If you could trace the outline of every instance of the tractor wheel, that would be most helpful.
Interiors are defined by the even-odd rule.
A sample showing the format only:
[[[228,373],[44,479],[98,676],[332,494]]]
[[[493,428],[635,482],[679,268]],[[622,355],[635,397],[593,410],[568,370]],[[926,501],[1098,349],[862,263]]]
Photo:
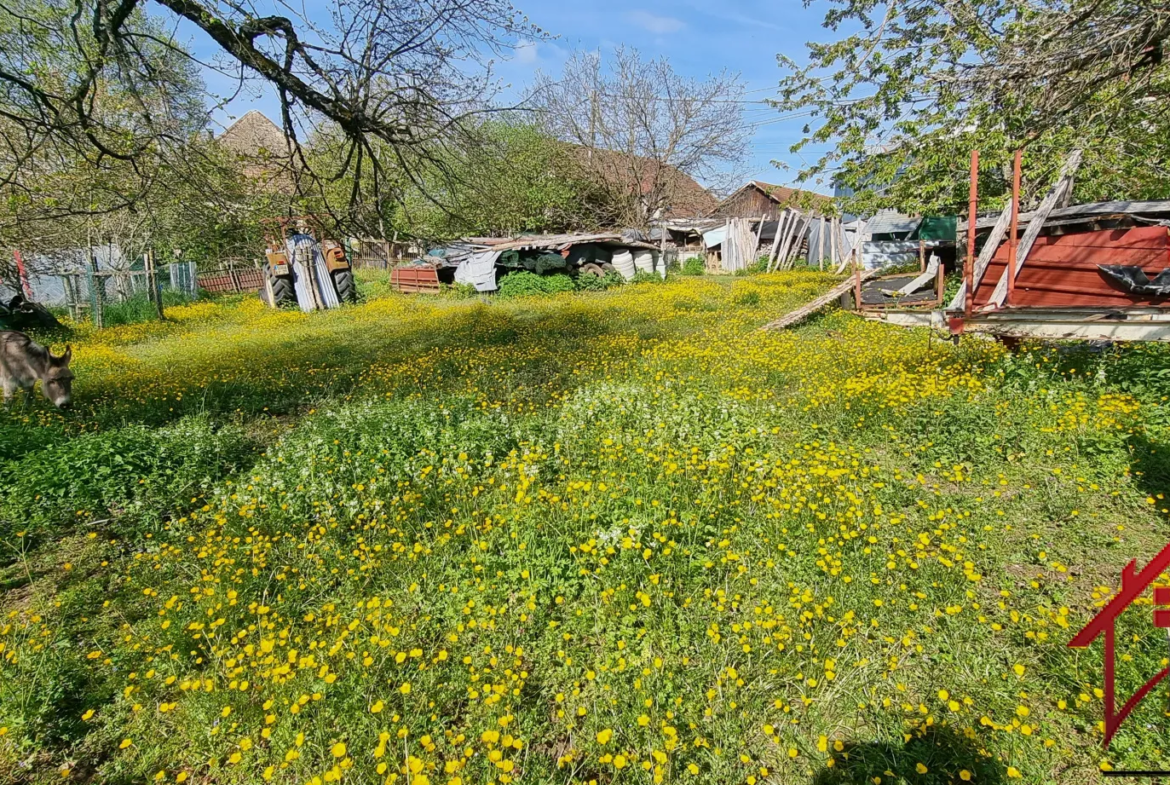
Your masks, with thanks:
[[[612,272],[616,273],[617,271],[613,264],[608,262],[600,264],[603,274]]]
[[[292,279],[285,276],[278,276],[273,274],[270,265],[264,264],[264,275],[267,283],[260,290],[260,298],[270,306],[278,308],[287,303],[296,303],[296,296]],[[273,301],[269,303],[269,290]]]
[[[579,270],[579,275],[587,275],[601,278],[606,274],[601,265],[594,263],[586,263],[581,266]]]
[[[332,275],[339,301],[345,303],[353,303],[357,301],[357,291],[353,274],[352,269],[335,270]]]

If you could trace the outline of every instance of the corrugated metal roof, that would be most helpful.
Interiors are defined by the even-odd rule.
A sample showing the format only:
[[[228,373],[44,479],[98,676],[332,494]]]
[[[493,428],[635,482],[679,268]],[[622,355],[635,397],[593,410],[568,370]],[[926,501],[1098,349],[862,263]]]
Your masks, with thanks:
[[[1162,201],[1111,201],[1069,206],[1052,210],[1049,216],[1051,220],[1070,218],[1097,218],[1114,215],[1163,215],[1170,214],[1170,200]],[[976,226],[977,230],[993,228],[1000,214],[996,213],[977,219]],[[1021,226],[1029,223],[1035,212],[1021,212],[1019,220]]]
[[[877,235],[890,234],[912,233],[916,230],[921,222],[921,218],[913,218],[900,213],[894,210],[882,210],[866,222],[866,228],[871,236]]]
[[[654,249],[654,245],[640,241],[624,239],[621,233],[599,233],[597,234],[579,234],[539,235],[520,237],[491,244],[491,248],[498,251],[515,250],[533,250],[540,249],[563,250],[575,245],[588,243],[609,244]]]

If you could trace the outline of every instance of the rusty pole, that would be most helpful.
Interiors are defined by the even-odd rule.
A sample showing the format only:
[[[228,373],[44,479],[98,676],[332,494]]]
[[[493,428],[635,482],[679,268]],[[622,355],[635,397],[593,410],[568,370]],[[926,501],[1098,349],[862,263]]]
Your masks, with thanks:
[[[979,156],[978,150],[972,150],[971,154],[967,244],[967,255],[965,275],[966,280],[965,317],[970,318],[972,312],[975,293],[974,285],[975,243],[977,196],[977,187]]]
[[[1017,273],[1018,253],[1018,219],[1020,207],[1021,174],[1022,164],[1022,150],[1016,150],[1014,159],[1011,220],[1009,234],[1007,291],[1005,301],[1005,306],[1010,306]]]
[[[31,301],[34,297],[23,260],[22,256],[19,250],[14,250],[14,258],[18,274],[20,284],[27,299]]]

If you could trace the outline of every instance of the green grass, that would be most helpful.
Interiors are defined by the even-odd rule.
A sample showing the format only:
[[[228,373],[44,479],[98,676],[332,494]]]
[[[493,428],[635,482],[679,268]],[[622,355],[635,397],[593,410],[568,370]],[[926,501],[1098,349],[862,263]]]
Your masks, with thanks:
[[[144,291],[143,291],[118,302],[108,302],[103,309],[103,326],[110,327],[144,322],[158,319],[157,308]],[[162,295],[164,308],[186,305],[196,300],[175,289],[163,288]]]
[[[783,334],[754,329],[832,286],[831,276],[797,272],[751,277],[705,276],[545,298],[476,300],[388,295],[322,314],[267,310],[251,297],[172,308],[167,320],[76,336],[78,412],[65,416],[40,408],[0,414],[0,782],[73,780],[116,783],[185,777],[188,782],[593,782],[955,782],[1098,782],[1100,766],[1167,767],[1160,702],[1147,700],[1102,754],[1100,651],[1072,652],[1064,644],[1111,592],[1126,561],[1144,562],[1170,539],[1165,517],[1167,352],[1158,346],[1093,352],[1032,346],[1015,356],[979,337],[953,343],[832,313]],[[1147,606],[1124,618],[1120,694],[1128,695],[1166,657],[1165,635],[1150,625]]]

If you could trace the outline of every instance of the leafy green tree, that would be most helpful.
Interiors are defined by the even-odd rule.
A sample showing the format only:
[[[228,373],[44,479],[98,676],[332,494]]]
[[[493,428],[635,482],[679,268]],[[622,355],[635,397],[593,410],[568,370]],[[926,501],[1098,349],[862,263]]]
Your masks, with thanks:
[[[981,206],[992,207],[1006,197],[1011,156],[1017,147],[1025,148],[1025,200],[1032,200],[1049,187],[1062,158],[1075,147],[1086,149],[1085,162],[1077,175],[1074,200],[1170,198],[1170,159],[1165,142],[1170,133],[1170,62],[1163,55],[1170,39],[1170,13],[1164,3],[1147,0],[1061,0],[1039,4],[1023,0],[959,0],[943,4],[928,0],[831,0],[823,23],[835,39],[808,45],[808,62],[802,66],[783,54],[779,59],[785,71],[776,105],[782,111],[813,116],[796,151],[811,143],[835,145],[834,149],[799,174],[802,178],[827,175],[858,192],[851,206],[860,212],[887,205],[918,212],[961,212],[966,201],[969,150],[979,148],[982,157]]]
[[[411,190],[402,218],[418,233],[432,237],[467,235],[499,236],[527,232],[558,232],[592,228],[610,223],[617,208],[608,201],[608,193],[580,167],[570,147],[545,135],[537,126],[513,119],[484,123],[462,149],[453,152],[446,166],[432,172],[434,186]],[[441,185],[449,194],[448,204],[439,205],[427,197]]]

